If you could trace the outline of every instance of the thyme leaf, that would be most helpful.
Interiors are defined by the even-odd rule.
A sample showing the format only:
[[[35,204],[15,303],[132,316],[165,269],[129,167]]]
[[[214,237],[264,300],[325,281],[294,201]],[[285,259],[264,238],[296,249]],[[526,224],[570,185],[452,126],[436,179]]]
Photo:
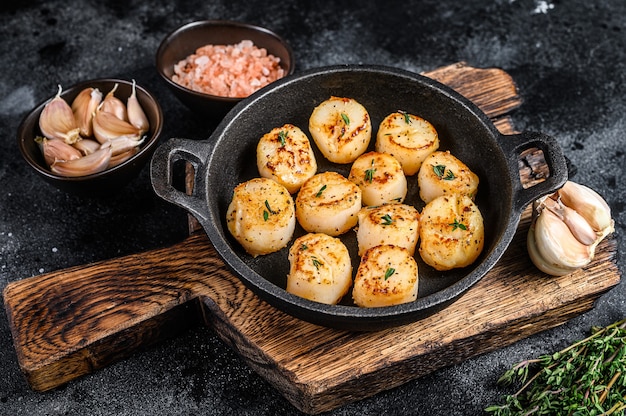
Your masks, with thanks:
[[[365,181],[372,183],[374,174],[376,172],[376,168],[374,168],[374,159],[372,159],[371,162],[371,168],[366,170],[365,173]]]
[[[312,256],[312,262],[315,268],[319,270],[319,267],[324,264],[320,261],[314,256]]]
[[[280,140],[281,147],[283,147],[286,145],[286,141],[288,133],[287,131],[281,130],[278,134],[279,142]]]
[[[385,281],[395,273],[395,268],[389,267],[388,267],[385,273],[384,278]]]
[[[320,197],[321,197],[323,192],[327,187],[327,185],[323,185],[316,194],[315,196],[319,198]]]
[[[462,223],[461,223],[455,218],[453,223],[448,224],[453,227],[452,231],[455,231],[457,228],[465,231],[467,230],[467,226]]]
[[[346,125],[348,125],[350,124],[350,120],[347,114],[343,113],[340,114],[342,119]]]
[[[442,178],[444,174],[445,170],[445,165],[432,165],[434,173],[438,178]]]
[[[393,219],[392,218],[389,214],[386,214],[381,217],[381,218],[383,221],[382,225],[390,225],[393,223]]]

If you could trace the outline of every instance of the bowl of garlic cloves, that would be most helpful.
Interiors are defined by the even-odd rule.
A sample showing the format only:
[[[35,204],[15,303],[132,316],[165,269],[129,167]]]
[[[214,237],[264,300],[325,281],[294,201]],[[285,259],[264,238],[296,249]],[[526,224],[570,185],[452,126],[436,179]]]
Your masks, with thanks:
[[[60,85],[54,95],[36,106],[22,121],[18,129],[18,146],[26,162],[45,180],[61,190],[84,196],[104,196],[113,194],[137,176],[150,158],[157,146],[163,123],[163,115],[160,105],[151,93],[133,80],[111,79],[94,79],[65,88]]]

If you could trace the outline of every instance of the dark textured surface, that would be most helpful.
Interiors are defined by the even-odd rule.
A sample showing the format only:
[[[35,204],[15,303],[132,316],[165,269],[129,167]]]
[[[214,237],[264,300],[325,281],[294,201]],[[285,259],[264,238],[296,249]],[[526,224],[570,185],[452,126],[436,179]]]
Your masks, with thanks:
[[[263,25],[286,37],[296,52],[296,71],[324,65],[350,63],[384,64],[419,72],[462,60],[475,67],[500,67],[512,75],[525,102],[512,118],[517,128],[541,131],[554,136],[578,169],[576,180],[598,190],[608,201],[615,217],[619,248],[618,265],[623,271],[624,191],[626,128],[626,3],[622,1],[571,1],[505,0],[461,2],[440,0],[436,1],[337,2],[333,3],[284,1],[270,4],[262,1],[166,2],[27,1],[0,6],[0,184],[0,290],[9,282],[51,271],[179,242],[187,233],[186,212],[157,198],[151,189],[147,169],[116,196],[103,199],[85,199],[62,193],[39,179],[20,158],[15,136],[21,118],[40,101],[56,92],[57,84],[70,85],[88,78],[111,77],[134,78],[157,94],[165,114],[164,137],[205,138],[213,126],[195,116],[172,96],[154,69],[154,55],[163,36],[180,24],[197,19],[222,18]],[[197,415],[201,414],[248,415],[297,414],[293,407],[247,366],[209,330],[201,327],[49,393],[32,393],[19,371],[5,313],[0,313],[0,415]],[[445,369],[369,399],[335,410],[336,415],[377,414],[478,414],[505,393],[494,384],[503,371],[517,361],[559,349],[586,335],[591,325],[604,325],[626,316],[623,283],[601,298],[595,309],[559,327],[494,352]]]

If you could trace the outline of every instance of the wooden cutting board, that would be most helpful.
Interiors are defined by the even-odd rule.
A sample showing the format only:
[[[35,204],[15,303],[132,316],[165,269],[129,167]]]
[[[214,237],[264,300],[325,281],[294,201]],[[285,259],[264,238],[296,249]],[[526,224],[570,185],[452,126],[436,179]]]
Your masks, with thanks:
[[[562,277],[550,277],[536,270],[527,256],[525,244],[531,214],[527,208],[511,245],[497,265],[477,284],[444,311],[412,324],[373,333],[356,333],[323,328],[288,316],[260,300],[230,273],[194,220],[190,218],[190,237],[176,245],[27,278],[10,283],[4,290],[4,301],[20,367],[33,389],[40,391],[52,389],[128,356],[138,349],[170,337],[194,325],[208,324],[247,364],[278,389],[295,407],[309,414],[320,413],[392,388],[441,368],[507,345],[530,335],[558,325],[591,308],[600,295],[616,285],[621,280],[616,264],[616,240],[611,236],[600,245],[595,259],[587,268]],[[498,69],[475,69],[459,63],[424,74],[450,86],[471,99],[491,117],[502,132],[511,133],[513,129],[508,113],[519,106],[521,101],[511,76]],[[520,175],[525,185],[542,180],[546,172],[540,153],[530,150],[520,160]]]

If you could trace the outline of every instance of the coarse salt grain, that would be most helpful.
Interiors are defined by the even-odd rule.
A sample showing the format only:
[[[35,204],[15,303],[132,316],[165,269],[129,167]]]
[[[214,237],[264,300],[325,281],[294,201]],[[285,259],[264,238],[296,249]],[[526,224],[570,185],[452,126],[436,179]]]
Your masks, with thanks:
[[[185,87],[195,91],[218,96],[239,98],[248,96],[257,90],[284,76],[284,71],[280,66],[280,59],[268,53],[266,49],[256,47],[251,40],[244,40],[234,45],[206,45],[197,49],[195,53],[177,63],[174,67],[173,81]]]

